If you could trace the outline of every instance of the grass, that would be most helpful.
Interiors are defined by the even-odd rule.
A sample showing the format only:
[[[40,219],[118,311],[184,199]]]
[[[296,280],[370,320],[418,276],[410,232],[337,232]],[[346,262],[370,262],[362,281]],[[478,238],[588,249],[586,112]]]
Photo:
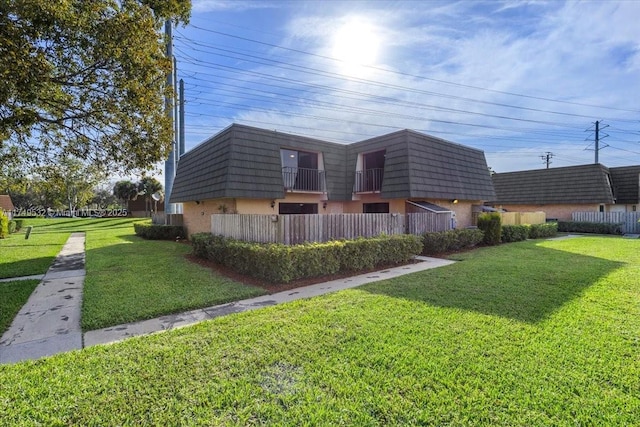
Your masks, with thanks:
[[[0,261],[0,278],[44,274],[72,232],[85,232],[86,266],[87,273],[83,293],[82,324],[83,330],[91,330],[183,311],[210,306],[259,295],[265,293],[262,289],[237,283],[186,260],[184,255],[190,252],[189,245],[166,241],[148,241],[134,235],[133,223],[148,221],[144,219],[118,218],[101,219],[57,218],[53,219],[29,219],[27,224],[34,227],[29,240],[24,240],[24,234],[15,234],[5,241],[0,240],[3,257]]]
[[[185,259],[185,255],[191,251],[190,246],[173,242],[144,240],[134,235],[131,223],[120,226],[86,233],[86,263],[87,275],[85,279],[82,319],[83,330],[91,330],[183,311],[210,306],[264,294],[265,290],[235,282]]]
[[[190,327],[24,363],[0,366],[0,425],[236,425],[259,424],[290,425],[488,425],[523,426],[550,425],[637,425],[640,408],[640,241],[617,238],[585,237],[558,241],[522,242],[456,255],[460,263],[337,293],[221,318]]]
[[[20,309],[25,303],[39,282],[39,280],[17,280],[19,281],[0,282],[0,337],[9,326]]]
[[[58,230],[46,231],[35,226],[29,238],[25,240],[25,228],[18,233],[11,234],[5,239],[0,239],[0,278],[8,278],[43,274],[46,272],[68,238],[70,233],[68,231]],[[41,224],[44,220],[30,220]],[[31,221],[26,223],[30,225]]]

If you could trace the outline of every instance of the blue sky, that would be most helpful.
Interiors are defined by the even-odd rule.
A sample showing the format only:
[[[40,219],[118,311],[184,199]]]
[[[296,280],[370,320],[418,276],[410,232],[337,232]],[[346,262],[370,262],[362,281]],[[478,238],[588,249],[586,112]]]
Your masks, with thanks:
[[[174,52],[178,65],[178,77],[185,80],[186,110],[186,146],[188,150],[234,122],[343,143],[353,142],[407,128],[484,150],[489,166],[497,172],[545,168],[541,155],[553,153],[551,168],[594,162],[593,123],[600,120],[604,147],[599,153],[600,162],[611,167],[640,163],[640,1],[596,1],[580,2],[542,1],[246,1],[194,0],[190,25],[174,29]]]

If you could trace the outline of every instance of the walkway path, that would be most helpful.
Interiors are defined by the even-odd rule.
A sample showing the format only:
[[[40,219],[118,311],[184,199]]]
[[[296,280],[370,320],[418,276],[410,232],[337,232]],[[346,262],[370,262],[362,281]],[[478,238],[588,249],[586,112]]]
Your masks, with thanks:
[[[148,334],[194,324],[201,321],[233,313],[242,312],[355,287],[368,283],[387,279],[454,263],[440,258],[417,257],[421,262],[317,284],[207,308],[86,332],[83,337],[80,325],[82,294],[85,274],[84,263],[84,233],[73,233],[52,265],[14,320],[11,326],[0,340],[0,363],[10,363],[42,357],[94,345],[115,342],[131,337]]]
[[[9,363],[29,359],[34,359],[58,353],[82,348],[82,334],[80,323],[82,295],[85,274],[84,263],[84,253],[85,233],[72,233],[65,245],[26,303],[18,313],[11,326],[0,338],[0,363]]]

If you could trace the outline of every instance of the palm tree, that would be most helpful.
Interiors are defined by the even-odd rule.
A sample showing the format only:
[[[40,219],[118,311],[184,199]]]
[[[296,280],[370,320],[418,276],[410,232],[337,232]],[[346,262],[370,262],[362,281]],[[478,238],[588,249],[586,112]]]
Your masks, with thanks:
[[[122,203],[122,204],[128,208],[128,201],[136,198],[138,194],[138,190],[137,185],[132,182],[128,180],[117,181],[114,186],[113,191],[114,196],[118,198]]]
[[[145,196],[145,215],[148,215],[148,211],[152,211],[151,207],[152,195],[155,193],[162,191],[163,187],[161,183],[156,179],[152,177],[143,177],[137,184],[137,194]]]

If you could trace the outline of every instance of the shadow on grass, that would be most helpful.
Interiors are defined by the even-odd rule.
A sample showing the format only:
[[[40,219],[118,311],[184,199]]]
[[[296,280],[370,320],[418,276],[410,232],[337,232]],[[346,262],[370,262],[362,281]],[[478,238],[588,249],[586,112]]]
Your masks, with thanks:
[[[375,283],[362,287],[364,291],[422,302],[436,306],[474,311],[484,314],[509,318],[528,323],[536,323],[548,317],[563,306],[581,295],[585,289],[624,264],[619,262],[539,247],[528,242],[521,244],[510,244],[503,247],[480,249],[466,259],[450,266],[429,270],[388,281]]]
[[[41,274],[45,274],[57,256],[52,256],[48,257],[33,258],[0,264],[0,279],[8,278],[28,276]]]

